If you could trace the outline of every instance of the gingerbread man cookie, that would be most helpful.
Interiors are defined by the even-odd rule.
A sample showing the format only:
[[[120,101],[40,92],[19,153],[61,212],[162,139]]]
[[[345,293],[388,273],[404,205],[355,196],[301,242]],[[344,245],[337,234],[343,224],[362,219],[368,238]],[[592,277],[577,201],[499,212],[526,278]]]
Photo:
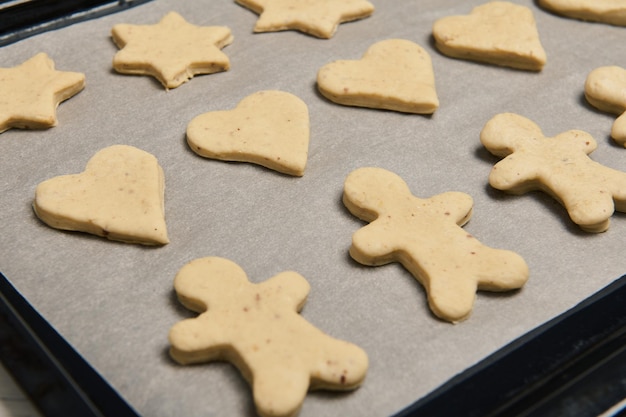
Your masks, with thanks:
[[[44,53],[39,53],[20,65],[12,68],[0,68],[0,133],[12,128],[35,129],[42,129],[57,126],[56,110],[60,102],[68,99],[82,90],[85,85],[85,75],[77,72],[56,71],[53,60]]]
[[[472,311],[476,290],[503,291],[521,288],[528,279],[528,268],[524,260],[515,252],[487,247],[461,228],[471,218],[473,201],[469,195],[459,192],[448,192],[426,199],[414,197],[406,183],[396,174],[380,168],[367,167],[358,169],[349,174],[344,185],[343,202],[352,215],[371,223],[354,233],[349,253],[360,264],[375,266],[398,261],[423,285],[427,293],[430,307],[434,314],[443,319],[452,322],[464,320]]]
[[[571,130],[550,138],[544,136],[540,128],[527,118],[511,113],[504,113],[494,116],[484,127],[480,136],[481,143],[493,154],[505,158],[494,165],[489,177],[489,182],[494,188],[517,194],[522,194],[532,190],[541,190],[552,196],[564,206],[572,221],[588,232],[603,232],[609,228],[609,220],[615,210],[626,213],[626,173],[609,168],[592,160],[588,156],[597,146],[596,140],[587,133],[577,130]]]
[[[350,343],[332,338],[313,326],[298,314],[305,302],[310,286],[302,276],[292,271],[283,272],[262,283],[251,283],[242,269],[236,264],[224,258],[208,257],[194,260],[183,267],[176,276],[174,286],[179,300],[186,307],[201,314],[197,317],[184,320],[174,325],[169,332],[170,352],[173,359],[182,364],[221,360],[232,362],[251,385],[257,412],[264,417],[281,417],[294,416],[300,409],[309,389],[351,390],[359,386],[365,377],[368,366],[368,358],[364,351]]]
[[[611,132],[611,137],[618,143],[626,147],[626,69],[618,66],[606,66],[597,68],[589,73],[586,80],[584,90],[587,101],[593,106],[603,111],[619,115],[613,125]]]
[[[176,88],[198,74],[209,74],[228,70],[230,66],[229,58],[220,50],[234,41],[229,28],[222,26],[197,26],[189,23],[176,12],[169,12],[158,24],[150,25],[116,24],[112,29],[111,35],[114,42],[120,49],[114,56],[113,67],[118,73],[149,75],[159,80],[166,89]]]
[[[254,28],[254,32],[271,32],[289,30],[297,30],[319,38],[328,39],[334,35],[340,23],[362,19],[371,15],[374,10],[374,6],[366,0],[234,0],[239,4],[260,15]]]

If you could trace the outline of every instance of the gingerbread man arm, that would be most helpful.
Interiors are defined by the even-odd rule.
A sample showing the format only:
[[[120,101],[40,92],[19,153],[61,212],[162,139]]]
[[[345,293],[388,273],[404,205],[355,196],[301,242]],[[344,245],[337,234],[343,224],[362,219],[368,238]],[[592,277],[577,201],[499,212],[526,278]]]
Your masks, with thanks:
[[[227,351],[223,347],[226,343],[224,335],[219,326],[214,326],[209,317],[205,317],[202,319],[189,319],[176,323],[170,330],[168,337],[171,346],[169,352],[171,357],[177,362],[184,365],[209,361],[226,359]]]

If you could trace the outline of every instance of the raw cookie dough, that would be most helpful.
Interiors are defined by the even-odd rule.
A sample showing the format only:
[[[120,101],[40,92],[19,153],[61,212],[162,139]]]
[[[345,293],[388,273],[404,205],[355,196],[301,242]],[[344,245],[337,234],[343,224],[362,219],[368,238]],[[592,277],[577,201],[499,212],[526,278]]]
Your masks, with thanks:
[[[57,119],[56,110],[60,102],[70,98],[82,90],[85,85],[85,75],[77,72],[56,71],[53,60],[44,53],[39,53],[16,67],[8,68],[0,68],[0,133],[12,128],[33,129],[42,129],[57,126]]]
[[[368,366],[367,354],[356,345],[330,337],[306,321],[298,312],[303,308],[310,286],[302,276],[292,271],[283,272],[261,283],[251,283],[242,269],[232,261],[216,257],[195,259],[183,267],[176,276],[174,285],[179,301],[190,310],[200,313],[198,317],[184,320],[174,325],[169,332],[170,354],[175,361],[184,364],[223,360],[233,363],[251,385],[257,412],[263,417],[284,417],[296,415],[301,407],[308,391],[313,389],[350,390],[359,386],[365,378]]]
[[[447,192],[424,200],[413,196],[406,183],[396,174],[380,168],[367,167],[358,169],[349,174],[344,185],[343,202],[352,214],[370,224],[354,233],[349,253],[360,264],[375,266],[398,261],[424,286],[432,312],[439,317],[450,322],[457,322],[465,319],[471,314],[477,290],[504,291],[521,288],[528,279],[528,268],[524,260],[515,252],[487,247],[461,228],[472,216],[473,200],[469,195],[459,192]]]
[[[150,245],[161,245],[169,243],[164,216],[164,177],[162,169],[153,155],[141,150],[127,145],[116,145],[100,150],[90,159],[83,173],[54,177],[37,185],[33,207],[36,214],[45,224],[57,229],[86,232],[113,240]]]
[[[595,233],[607,231],[609,225],[609,220],[614,211],[626,212],[626,173],[602,165],[587,157],[597,146],[596,140],[587,133],[579,130],[571,130],[550,138],[544,136],[540,128],[530,120],[514,113],[503,113],[497,115],[487,122],[480,134],[481,143],[493,154],[505,158],[494,165],[489,177],[489,182],[494,188],[516,194],[522,194],[532,190],[541,190],[552,196],[564,206],[573,222],[580,226],[582,230]]]
[[[586,98],[589,103],[600,110],[619,115],[614,123],[611,132],[611,136],[617,143],[626,147],[626,69],[618,66],[607,66],[597,68],[589,73],[586,80],[584,89]]]
[[[546,63],[546,54],[541,44],[533,13],[528,7],[502,1],[493,1],[474,8],[469,15],[461,16],[450,16],[441,18],[434,23],[432,30],[436,47],[444,54],[451,57],[482,62],[525,70],[540,71]]]
[[[378,42],[369,47],[360,60],[338,60],[325,65],[317,73],[317,85],[320,93],[333,102],[344,105],[374,108],[421,114],[431,114],[438,108],[439,103],[435,87],[435,79],[431,59],[426,50],[411,41],[400,39],[391,39]]]
[[[564,16],[581,20],[598,22],[621,26],[626,26],[626,0],[538,0],[539,5],[551,11]]]
[[[232,43],[233,37],[229,28],[222,26],[211,26],[203,27],[190,24],[176,12],[169,12],[158,24],[150,25],[116,24],[111,33],[113,41],[120,49],[114,56],[113,67],[118,73],[148,75],[156,77],[166,89],[176,88],[198,74],[209,74],[229,70],[231,61],[220,49]]]
[[[335,33],[339,24],[345,22],[362,19],[371,15],[374,10],[374,6],[366,0],[234,0],[239,4],[251,10],[260,15],[254,28],[254,32],[270,32],[288,30],[297,30],[319,38],[327,39],[332,37]]]
[[[309,140],[309,115],[307,106],[302,100],[292,94],[280,91],[267,90],[255,93],[243,99],[235,109],[205,113],[194,118],[187,127],[187,142],[191,149],[199,155],[210,158],[231,161],[252,162],[288,175],[303,176],[307,160]]]

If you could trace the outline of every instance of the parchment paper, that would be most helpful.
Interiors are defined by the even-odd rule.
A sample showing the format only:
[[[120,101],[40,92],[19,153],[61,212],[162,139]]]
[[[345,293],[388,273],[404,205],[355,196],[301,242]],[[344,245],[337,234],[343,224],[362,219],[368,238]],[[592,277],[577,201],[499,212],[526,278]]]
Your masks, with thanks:
[[[229,0],[157,0],[124,12],[43,34],[0,49],[1,67],[16,66],[41,51],[49,54],[59,70],[85,72],[86,90],[58,106],[59,126],[43,131],[10,130],[0,135],[0,269],[50,323],[144,416],[220,416],[255,415],[249,388],[233,366],[222,363],[182,367],[169,360],[167,334],[172,324],[193,315],[177,303],[172,285],[175,274],[188,261],[205,256],[223,256],[241,265],[255,283],[286,270],[296,270],[310,281],[311,292],[301,315],[328,334],[360,345],[369,354],[370,368],[362,388],[347,394],[312,392],[306,399],[300,416],[385,416],[400,410],[516,338],[570,308],[626,272],[623,251],[626,217],[616,213],[606,234],[590,234],[580,231],[557,202],[540,192],[514,197],[489,188],[488,174],[497,159],[481,147],[478,134],[486,122],[499,112],[514,112],[534,120],[549,137],[570,129],[586,130],[600,142],[591,158],[610,167],[626,171],[626,151],[608,138],[615,116],[593,110],[583,99],[583,83],[590,70],[603,65],[626,65],[626,28],[570,20],[543,11],[530,1],[514,1],[532,8],[549,62],[539,74],[449,59],[436,51],[430,38],[433,20],[450,14],[468,14],[481,0],[371,0],[377,9],[370,18],[341,25],[332,40],[322,40],[296,32],[252,34],[257,15]],[[488,246],[518,251],[530,266],[530,279],[523,290],[505,294],[479,293],[470,319],[455,326],[437,319],[428,310],[423,289],[401,266],[362,267],[347,255],[353,233],[365,224],[349,214],[341,202],[343,180],[352,170],[365,166],[380,166],[401,175],[417,197],[426,198],[445,191],[463,191],[475,198],[474,216],[464,228]],[[34,216],[31,206],[36,184],[53,176],[81,172],[89,158],[103,147],[125,143],[155,154],[164,169],[166,181],[166,217],[171,244],[158,248],[147,248],[49,228]],[[311,138],[307,170],[302,178],[288,177],[255,165],[214,161],[198,157],[186,147],[186,123],[203,112],[231,109],[246,96],[266,88],[292,92],[308,104],[311,121]],[[372,43],[389,38],[405,38],[426,47],[432,58],[441,106],[432,117],[335,105],[317,94],[315,76],[320,66],[337,59],[358,59]],[[116,48],[109,35],[115,23],[153,24],[172,9],[197,25],[226,25],[234,32],[234,42],[223,50],[231,58],[231,71],[198,77],[169,92],[151,77],[118,75],[110,67]]]

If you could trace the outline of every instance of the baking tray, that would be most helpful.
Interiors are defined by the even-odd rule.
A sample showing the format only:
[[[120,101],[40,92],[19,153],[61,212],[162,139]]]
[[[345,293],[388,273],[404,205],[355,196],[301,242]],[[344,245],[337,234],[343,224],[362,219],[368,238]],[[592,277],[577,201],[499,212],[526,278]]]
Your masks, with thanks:
[[[585,103],[581,89],[588,72],[601,65],[626,65],[623,49],[624,28],[576,21],[549,14],[529,1],[515,1],[532,8],[549,61],[542,73],[529,73],[450,59],[439,54],[432,44],[430,29],[435,18],[466,13],[482,1],[435,1],[377,2],[373,17],[341,26],[332,40],[320,40],[295,32],[252,34],[256,15],[228,0],[184,1],[154,0],[136,7],[24,38],[0,48],[2,66],[16,65],[38,52],[48,52],[60,70],[84,71],[88,88],[59,107],[59,126],[45,131],[11,131],[1,134],[0,267],[5,277],[2,288],[7,321],[27,327],[22,333],[43,349],[70,394],[86,408],[108,415],[126,412],[149,416],[254,414],[247,385],[230,365],[177,366],[167,356],[167,330],[176,322],[192,315],[177,304],[172,288],[173,276],[187,261],[204,256],[222,256],[238,262],[257,283],[288,268],[299,271],[313,288],[302,314],[324,331],[362,346],[370,356],[370,370],[364,385],[352,394],[310,393],[300,415],[387,415],[413,413],[439,415],[540,414],[548,409],[592,414],[589,403],[606,410],[622,396],[623,381],[611,373],[623,364],[623,278],[626,267],[620,248],[626,228],[624,215],[614,214],[609,232],[594,236],[578,231],[557,203],[538,192],[516,198],[494,191],[487,184],[487,174],[497,160],[480,147],[478,135],[485,122],[500,111],[512,111],[533,119],[549,136],[574,128],[590,132],[600,143],[592,159],[625,171],[625,152],[607,137],[614,117],[594,110]],[[440,322],[429,313],[421,287],[398,265],[370,268],[357,265],[347,255],[351,234],[363,225],[341,206],[341,184],[351,170],[372,164],[397,172],[420,198],[451,190],[468,192],[475,200],[474,218],[464,228],[490,246],[516,250],[529,262],[531,277],[524,290],[508,294],[479,293],[471,318],[457,325]],[[53,176],[81,171],[88,158],[100,148],[116,143],[131,144],[156,155],[166,173],[166,213],[171,242],[167,247],[148,249],[50,229],[35,218],[31,206],[35,184]],[[232,108],[245,96],[262,89],[278,89],[296,94],[309,105],[312,135],[307,169],[303,178],[291,178],[251,165],[210,161],[195,156],[185,147],[184,128],[191,118],[204,112]],[[316,68],[335,59],[356,59],[375,41],[395,37],[412,40],[429,50],[433,63],[441,107],[430,117],[338,106],[325,100],[315,91]],[[175,90],[166,91],[151,78],[117,75],[110,67],[116,48],[108,36],[114,23],[152,24],[173,9],[195,24],[230,26],[236,38],[224,51],[233,63],[230,72],[198,77]],[[111,397],[94,400],[92,390]],[[614,392],[598,381],[611,381]]]
[[[618,280],[569,311],[531,331],[452,379],[428,395],[396,413],[394,417],[427,416],[527,416],[531,415],[560,416],[615,416],[626,410],[626,327],[626,277]],[[45,416],[138,416],[137,412],[41,317],[4,276],[0,274],[0,332],[0,358]]]

